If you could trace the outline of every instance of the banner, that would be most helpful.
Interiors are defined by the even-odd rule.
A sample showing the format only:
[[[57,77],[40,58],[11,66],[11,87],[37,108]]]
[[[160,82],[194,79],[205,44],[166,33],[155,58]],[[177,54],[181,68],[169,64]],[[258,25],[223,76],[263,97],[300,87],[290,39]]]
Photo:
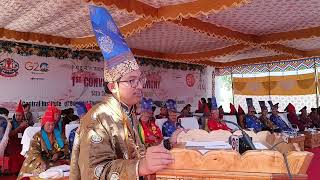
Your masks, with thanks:
[[[4,53],[0,57],[0,81],[1,85],[0,92],[0,106],[8,108],[12,112],[20,99],[25,103],[27,102],[31,104],[33,111],[44,111],[49,102],[52,102],[61,109],[74,106],[74,103],[79,101],[95,103],[100,102],[105,94],[103,84],[104,84],[103,73],[103,61],[89,61],[87,56],[80,60],[78,59],[67,58],[62,60],[55,57],[42,57],[34,55],[24,56],[13,53],[12,54]],[[199,99],[204,96],[206,87],[205,82],[205,76],[204,71],[198,70],[189,70],[167,69],[148,65],[141,68],[144,75],[146,75],[147,79],[143,92],[145,97],[151,98],[157,101],[164,101],[170,98],[177,100],[181,106],[190,103],[195,107]]]

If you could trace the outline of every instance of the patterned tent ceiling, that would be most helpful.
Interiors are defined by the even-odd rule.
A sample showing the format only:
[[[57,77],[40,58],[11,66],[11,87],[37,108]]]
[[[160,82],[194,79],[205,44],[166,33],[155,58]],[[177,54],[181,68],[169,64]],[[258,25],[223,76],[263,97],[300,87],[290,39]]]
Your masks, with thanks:
[[[221,0],[217,1],[209,0],[46,0],[0,0],[0,39],[5,40],[74,48],[75,49],[89,49],[98,50],[93,34],[89,18],[88,4],[94,4],[106,7],[111,13],[133,51],[138,56],[157,58],[172,61],[219,66],[231,66],[235,65],[268,62],[316,56],[320,56],[320,0]]]

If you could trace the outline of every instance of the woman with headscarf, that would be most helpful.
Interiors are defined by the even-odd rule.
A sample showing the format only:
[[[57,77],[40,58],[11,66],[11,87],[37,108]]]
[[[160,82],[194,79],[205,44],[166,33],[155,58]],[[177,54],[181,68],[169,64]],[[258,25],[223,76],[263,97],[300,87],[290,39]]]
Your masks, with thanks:
[[[55,126],[56,122],[54,116],[54,112],[52,109],[48,109],[45,113],[41,121],[41,130],[34,135],[32,141],[31,139],[31,144],[26,156],[27,157],[24,162],[19,174],[18,179],[22,178],[24,174],[32,174],[37,175],[45,171],[51,167],[55,166],[69,163],[69,154],[68,143],[65,137]]]

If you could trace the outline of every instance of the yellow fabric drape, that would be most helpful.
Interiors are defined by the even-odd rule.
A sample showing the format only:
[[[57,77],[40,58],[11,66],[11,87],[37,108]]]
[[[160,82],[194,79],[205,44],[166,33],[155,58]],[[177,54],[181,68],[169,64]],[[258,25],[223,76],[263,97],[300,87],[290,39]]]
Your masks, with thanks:
[[[313,73],[308,74],[299,75],[279,76],[262,77],[248,78],[233,78],[233,82],[234,90],[235,94],[242,95],[289,95],[301,95],[314,94],[316,93],[315,84],[315,78]]]

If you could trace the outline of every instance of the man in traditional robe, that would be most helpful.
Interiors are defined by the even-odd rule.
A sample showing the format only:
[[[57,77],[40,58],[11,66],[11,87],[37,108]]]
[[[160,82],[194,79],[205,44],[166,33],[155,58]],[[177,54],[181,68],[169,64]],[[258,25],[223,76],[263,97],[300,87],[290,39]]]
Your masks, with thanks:
[[[278,107],[279,103],[277,103],[271,106],[272,114],[270,117],[270,119],[273,123],[274,124],[278,127],[280,131],[293,131],[293,130],[278,114]]]
[[[276,130],[277,128],[277,126],[273,124],[271,120],[267,117],[268,112],[268,108],[266,107],[264,103],[260,104],[261,110],[261,116],[259,118],[260,122],[263,123],[264,127],[265,127],[264,130],[270,131],[272,132]],[[260,101],[258,102],[260,103]]]
[[[49,107],[42,118],[41,123],[41,130],[34,135],[31,141],[31,144],[26,156],[27,157],[24,162],[19,174],[18,179],[21,179],[24,175],[29,174],[38,175],[43,172],[47,170],[48,168],[64,164],[69,164],[69,154],[68,143],[65,136],[55,127],[54,111]]]
[[[21,140],[24,130],[28,127],[28,123],[25,119],[24,112],[21,100],[20,101],[16,109],[14,117],[12,123],[12,129],[9,135],[9,142],[6,149],[6,153],[10,158],[9,165],[9,169],[11,173],[17,173],[19,172],[21,167],[24,160],[24,157],[20,154],[22,150],[22,147]]]
[[[138,121],[135,115],[134,105],[138,103],[142,97],[142,89],[145,79],[142,75],[138,65],[119,30],[108,11],[104,8],[95,6],[90,6],[90,15],[93,28],[98,44],[102,51],[105,62],[104,78],[106,83],[105,87],[106,95],[104,100],[96,105],[81,119],[78,133],[76,135],[73,147],[71,163],[71,170],[69,179],[99,179],[104,180],[108,179],[117,180],[117,179],[126,180],[137,179],[141,177],[150,175],[166,167],[174,161],[170,153],[161,145],[149,147],[146,151],[139,137],[137,129],[138,125]]]
[[[256,132],[262,131],[264,129],[264,125],[263,125],[255,114],[256,114],[256,111],[253,105],[253,101],[252,98],[246,98],[247,103],[248,107],[248,113],[245,117],[246,128],[251,128]]]
[[[167,106],[169,116],[167,121],[163,124],[162,129],[163,136],[168,138],[171,137],[174,132],[179,129],[183,129],[182,125],[181,127],[181,122],[179,122],[177,112],[176,101],[172,99],[168,99],[166,103],[166,108]]]
[[[29,126],[33,126],[35,122],[34,121],[33,115],[31,111],[30,112],[30,107],[31,107],[29,103],[27,103],[23,105],[23,107],[25,114],[25,119],[28,123]]]
[[[302,112],[301,113],[299,117],[301,123],[304,124],[305,129],[306,128],[310,128],[314,127],[314,126],[311,119],[310,118],[307,113],[307,107],[305,106],[298,112]]]
[[[219,121],[222,120],[223,120],[223,113],[222,111],[222,116],[220,116],[222,109],[222,105],[218,110],[216,99],[217,98],[213,97],[211,99],[211,106],[210,104],[211,110],[211,116],[209,117],[207,122],[208,126],[208,130],[210,131],[222,129],[220,130],[226,130],[231,131],[231,129],[227,127],[226,123]]]
[[[147,147],[160,144],[162,142],[163,138],[160,128],[155,124],[155,119],[153,116],[153,108],[152,110],[153,103],[152,99],[147,99],[143,98],[141,104],[141,115],[139,123],[138,131],[141,139],[142,141]]]

